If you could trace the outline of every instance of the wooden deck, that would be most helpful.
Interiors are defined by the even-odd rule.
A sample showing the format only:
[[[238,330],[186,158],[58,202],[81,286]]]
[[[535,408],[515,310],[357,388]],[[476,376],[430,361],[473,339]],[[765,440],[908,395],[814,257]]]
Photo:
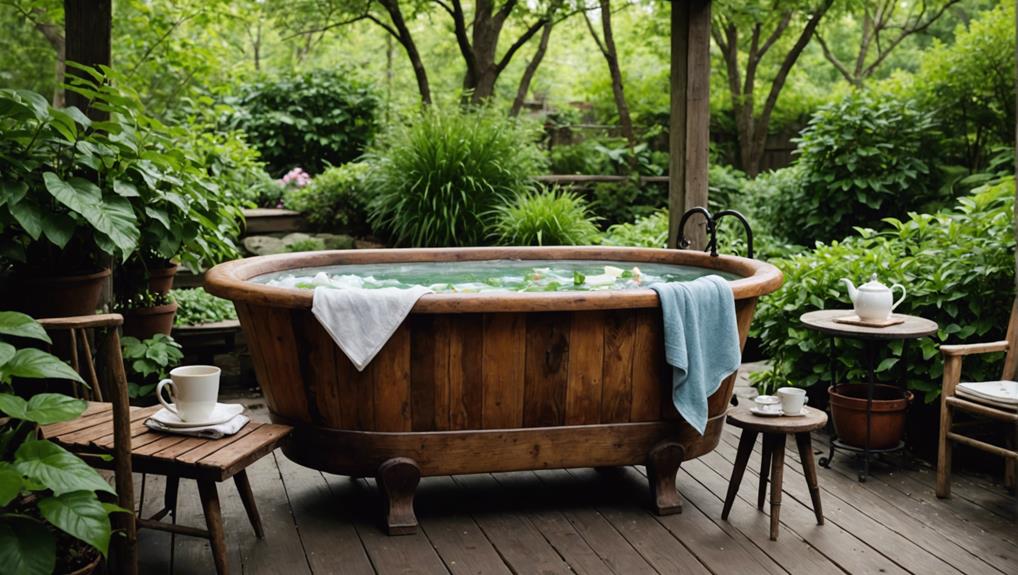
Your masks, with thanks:
[[[789,450],[785,470],[781,536],[777,542],[768,541],[768,515],[754,508],[759,452],[754,458],[728,523],[719,518],[737,446],[737,430],[729,427],[718,450],[682,466],[678,480],[686,507],[682,514],[658,518],[647,510],[647,487],[642,468],[562,470],[430,478],[422,480],[416,506],[421,528],[415,536],[387,537],[380,528],[380,499],[372,481],[324,474],[295,465],[278,451],[251,467],[249,473],[265,526],[266,540],[255,539],[232,482],[220,484],[232,573],[289,575],[399,573],[479,574],[812,573],[1018,574],[1018,506],[1014,497],[984,478],[956,472],[952,500],[938,501],[933,494],[934,472],[924,467],[896,472],[878,465],[868,483],[856,483],[852,459],[840,453],[832,469],[818,471],[827,525],[816,527],[795,449]],[[170,534],[142,530],[139,539],[143,574],[170,573]],[[214,573],[207,542],[178,535],[173,573]],[[202,526],[201,510],[194,481],[182,481],[178,522]],[[161,479],[147,478],[145,514],[157,511],[161,500]]]

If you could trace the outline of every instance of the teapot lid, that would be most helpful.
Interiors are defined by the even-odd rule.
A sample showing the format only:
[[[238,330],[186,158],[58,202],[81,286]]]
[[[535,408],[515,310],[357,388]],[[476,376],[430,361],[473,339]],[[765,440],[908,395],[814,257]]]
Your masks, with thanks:
[[[887,286],[879,282],[877,274],[873,273],[871,276],[869,281],[858,288],[859,290],[870,291],[888,291],[889,289]]]

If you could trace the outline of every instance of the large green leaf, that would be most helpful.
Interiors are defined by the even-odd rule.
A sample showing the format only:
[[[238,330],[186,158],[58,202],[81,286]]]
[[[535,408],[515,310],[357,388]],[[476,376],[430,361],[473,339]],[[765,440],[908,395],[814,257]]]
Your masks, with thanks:
[[[43,233],[49,241],[58,247],[63,249],[70,240],[74,233],[77,226],[76,222],[67,214],[60,212],[47,213],[41,221]]]
[[[28,315],[19,312],[9,311],[0,311],[0,334],[32,339],[43,341],[47,343],[53,343],[41,325]]]
[[[0,342],[0,367],[7,363],[16,353],[16,348],[9,344],[4,342]]]
[[[107,552],[111,534],[111,526],[107,512],[92,491],[78,491],[43,499],[39,502],[38,507],[43,517],[59,529],[97,549],[105,556]]]
[[[18,182],[2,181],[0,184],[0,206],[2,206],[6,203],[16,204],[23,198],[29,187],[23,182]]]
[[[8,515],[0,518],[0,562],[6,575],[49,575],[54,571],[56,560],[56,548],[55,539],[52,532],[40,522],[24,517]]]
[[[38,240],[43,231],[43,223],[46,217],[46,213],[34,201],[21,201],[9,206],[10,212],[18,223],[33,240]]]
[[[21,474],[8,462],[4,461],[0,461],[0,507],[4,507],[20,493],[23,484]]]
[[[137,245],[140,236],[135,215],[129,201],[118,196],[104,199],[100,189],[93,183],[82,178],[75,177],[64,181],[54,172],[45,172],[43,176],[46,187],[52,196],[68,208],[79,214],[112,243],[125,256],[133,252]]]
[[[57,393],[42,393],[32,397],[27,401],[11,394],[0,394],[0,409],[12,417],[45,425],[71,420],[81,415],[87,407],[86,402],[69,396]]]
[[[15,454],[14,464],[18,471],[48,488],[57,496],[76,491],[101,491],[116,493],[113,489],[96,471],[75,455],[46,440],[31,440],[22,444]]]
[[[41,350],[29,348],[17,351],[13,358],[0,368],[0,373],[17,377],[37,379],[45,378],[66,379],[78,382],[85,383],[78,373],[58,358]]]

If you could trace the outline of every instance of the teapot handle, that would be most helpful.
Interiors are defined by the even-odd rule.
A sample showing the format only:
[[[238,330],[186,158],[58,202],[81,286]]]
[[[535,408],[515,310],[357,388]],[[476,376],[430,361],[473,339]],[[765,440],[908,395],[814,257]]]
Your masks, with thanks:
[[[893,284],[889,290],[893,293],[894,288],[898,288],[902,291],[901,296],[898,300],[894,302],[891,308],[892,311],[898,307],[902,303],[906,296],[906,291],[904,287],[900,284]]]

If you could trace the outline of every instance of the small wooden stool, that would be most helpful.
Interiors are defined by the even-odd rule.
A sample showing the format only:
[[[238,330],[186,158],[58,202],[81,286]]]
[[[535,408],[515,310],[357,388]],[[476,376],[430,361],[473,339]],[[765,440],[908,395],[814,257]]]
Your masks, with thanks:
[[[763,447],[758,496],[758,509],[763,510],[769,469],[771,486],[770,503],[770,540],[777,540],[779,531],[779,519],[786,438],[788,434],[794,434],[818,525],[824,525],[810,432],[826,426],[827,414],[813,407],[805,407],[805,415],[798,417],[770,417],[754,415],[747,407],[731,409],[727,418],[728,423],[743,430],[741,435],[733,471],[722,512],[722,519],[727,520],[753,449],[758,432],[763,434]]]

